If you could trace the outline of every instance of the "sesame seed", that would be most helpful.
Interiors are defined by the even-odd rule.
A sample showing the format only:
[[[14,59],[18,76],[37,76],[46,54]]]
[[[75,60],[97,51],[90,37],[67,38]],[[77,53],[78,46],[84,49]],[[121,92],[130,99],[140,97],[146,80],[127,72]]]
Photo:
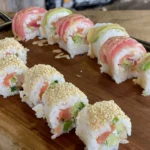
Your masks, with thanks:
[[[13,66],[19,67],[24,69],[28,69],[27,68],[24,63],[24,62],[14,55],[9,55],[7,56],[3,57],[5,58],[0,59],[0,69],[1,71],[8,67]]]
[[[45,99],[47,99],[47,103],[49,106],[49,107],[53,108],[53,106],[60,103],[61,102],[67,102],[70,97],[74,97],[77,96],[81,98],[86,98],[86,96],[81,90],[71,83],[65,82],[63,83],[59,83],[50,88],[46,91],[44,95]]]
[[[18,41],[13,38],[7,38],[0,40],[0,50],[6,50],[12,48],[14,48],[18,50],[20,49],[24,49],[24,48]]]
[[[87,113],[88,119],[87,123],[91,126],[93,130],[99,129],[106,123],[112,122],[112,120],[116,117],[129,119],[117,104],[115,104],[113,100],[108,101],[97,102],[93,105],[88,105],[87,109]]]

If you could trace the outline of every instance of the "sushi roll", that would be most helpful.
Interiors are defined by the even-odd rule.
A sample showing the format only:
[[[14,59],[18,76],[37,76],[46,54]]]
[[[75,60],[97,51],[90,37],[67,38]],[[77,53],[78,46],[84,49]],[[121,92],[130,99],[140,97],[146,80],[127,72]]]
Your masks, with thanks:
[[[23,89],[20,93],[20,97],[21,97],[23,102],[27,103],[30,107],[33,107],[41,103],[42,96],[47,89],[52,85],[56,84],[60,82],[65,82],[64,76],[61,74],[54,68],[49,65],[39,64],[40,65],[36,65],[31,68],[24,74],[24,78]],[[40,106],[36,108],[39,109]]]
[[[56,33],[59,35],[60,41],[58,42],[60,47],[62,48],[70,54],[71,58],[72,58],[76,55],[86,53],[88,50],[87,35],[89,28],[91,28],[93,26],[93,22],[87,18],[81,15],[77,14],[74,14],[58,19],[56,23]]]
[[[41,23],[40,31],[41,37],[43,37],[47,38],[49,44],[52,44],[50,45],[57,43],[59,39],[59,37],[57,33],[56,32],[56,21],[60,18],[65,17],[63,16],[67,16],[73,13],[69,10],[65,8],[63,8],[59,7],[61,8],[50,9],[43,17]]]
[[[36,7],[29,7],[31,8],[27,8],[20,11],[16,13],[13,19],[12,24],[12,28],[14,36],[20,39],[21,40],[29,40],[35,38],[35,37],[40,35],[39,29],[40,25],[38,22],[40,21],[42,16],[46,13],[46,10],[44,8]]]
[[[139,43],[135,40],[131,38],[127,37],[113,37],[106,41],[102,47],[99,54],[100,55],[101,65],[101,73],[104,73],[102,72],[109,74],[115,81],[118,84],[126,80],[137,76],[137,72],[136,68],[137,64],[142,58],[146,53],[146,51],[144,47]]]
[[[70,130],[76,126],[76,116],[77,116],[79,111],[83,109],[88,103],[88,100],[86,95],[76,87],[73,84],[65,82],[66,83],[60,83],[53,86],[48,89],[44,94],[42,98],[44,114],[48,123],[48,124],[51,129],[51,133],[53,134],[51,138],[54,139],[60,135],[64,133],[68,133]]]
[[[133,79],[134,83],[138,84],[144,89],[142,95],[145,96],[149,96],[150,94],[150,53],[147,53],[143,58],[138,64],[137,67],[138,75],[137,79]]]
[[[92,58],[97,57],[98,61],[98,64],[100,64],[99,51],[100,53],[101,48],[106,41],[110,38],[116,36],[124,36],[128,37],[129,36],[125,29],[119,25],[118,24],[108,23],[99,23],[95,24],[92,28],[91,27],[88,33],[87,38],[89,44],[89,48],[88,55]]]
[[[6,56],[7,55],[15,55],[22,60],[25,64],[27,63],[26,58],[27,60],[27,52],[29,51],[28,49],[23,47],[18,41],[13,38],[7,38],[0,40],[0,58],[2,58]]]
[[[23,75],[27,70],[28,69],[25,65],[24,62],[14,55],[10,55],[6,56],[1,59],[0,60],[0,95],[1,95],[5,98],[12,95],[18,94],[19,91],[22,85],[23,81]]]
[[[76,134],[83,142],[86,146],[86,150],[117,150],[119,146],[119,143],[125,144],[128,143],[127,136],[131,136],[131,122],[128,116],[125,115],[125,114],[117,104],[115,104],[113,100],[109,100],[111,101],[107,101],[97,102],[91,106],[91,104],[86,107],[85,107],[78,113],[77,120]]]

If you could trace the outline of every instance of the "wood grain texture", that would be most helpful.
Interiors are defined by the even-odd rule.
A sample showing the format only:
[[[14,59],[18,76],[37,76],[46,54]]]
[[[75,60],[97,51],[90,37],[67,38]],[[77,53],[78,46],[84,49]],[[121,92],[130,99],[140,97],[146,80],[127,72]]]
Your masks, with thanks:
[[[150,150],[150,97],[145,97],[141,96],[142,90],[139,86],[133,84],[132,80],[128,80],[118,85],[106,74],[101,74],[99,71],[100,66],[97,63],[97,59],[92,59],[84,55],[77,56],[73,59],[69,60],[65,59],[56,59],[53,57],[57,54],[52,53],[52,50],[57,49],[58,45],[38,47],[37,45],[32,45],[32,41],[22,42],[23,45],[30,49],[28,53],[28,62],[27,66],[31,67],[36,64],[42,63],[49,64],[53,66],[65,76],[66,81],[71,82],[81,89],[88,97],[91,104],[98,101],[114,99],[115,101],[131,119],[133,127],[132,131],[132,135],[129,139],[129,144],[124,145],[120,145],[120,150]],[[19,96],[18,95],[3,99],[0,95],[0,150],[69,150],[84,150],[84,145],[75,134],[73,129],[71,133],[63,135],[52,141],[50,137],[51,136],[50,131],[45,120],[39,119],[36,118],[34,113],[26,104],[21,102]],[[89,11],[85,12],[79,12],[91,18],[95,22],[103,22],[105,21],[118,23],[125,27],[130,34],[139,38],[149,40],[149,29],[150,19],[148,15],[150,11],[133,11],[117,12],[98,12]],[[0,39],[13,36],[11,31],[7,31],[0,34]],[[77,74],[82,76],[77,78]],[[144,26],[146,28],[140,28]]]

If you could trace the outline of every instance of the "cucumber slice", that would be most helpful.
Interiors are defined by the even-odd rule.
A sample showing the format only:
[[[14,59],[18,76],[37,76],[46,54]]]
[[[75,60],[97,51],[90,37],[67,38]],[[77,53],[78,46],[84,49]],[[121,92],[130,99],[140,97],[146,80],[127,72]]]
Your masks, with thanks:
[[[17,86],[13,86],[12,88],[11,86],[11,92],[14,92],[18,90],[18,87]]]
[[[125,129],[125,127],[120,123],[116,124],[115,126],[118,133],[122,133]]]
[[[73,121],[71,120],[67,120],[69,121],[64,121],[63,131],[66,132],[70,130],[73,125]]]
[[[118,117],[115,117],[112,121],[113,124],[115,124],[119,121]]]
[[[53,85],[54,85],[58,83],[58,80],[55,80],[55,81],[50,84]]]
[[[75,117],[77,116],[79,111],[83,109],[85,106],[86,105],[82,102],[76,102],[72,108],[71,110],[71,114]]]
[[[110,146],[114,146],[115,145],[119,142],[120,138],[118,135],[111,134],[107,139],[106,141],[106,145]]]

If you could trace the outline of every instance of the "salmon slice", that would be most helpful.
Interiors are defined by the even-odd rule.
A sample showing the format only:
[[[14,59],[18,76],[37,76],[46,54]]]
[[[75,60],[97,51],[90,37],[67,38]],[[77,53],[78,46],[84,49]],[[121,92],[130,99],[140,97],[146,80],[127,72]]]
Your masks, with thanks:
[[[109,132],[105,132],[102,134],[96,139],[98,144],[100,144],[104,143],[111,133],[115,130],[115,126],[113,124],[111,127],[111,131]]]
[[[59,121],[63,119],[66,120],[70,120],[72,118],[71,113],[71,107],[64,109],[59,112],[59,116],[58,119]]]
[[[14,77],[15,73],[15,72],[8,74],[5,76],[3,84],[8,87],[10,86],[10,80]]]
[[[42,98],[42,96],[48,87],[49,86],[48,82],[44,82],[44,84],[41,89],[40,92],[39,96],[40,98],[41,100]]]

